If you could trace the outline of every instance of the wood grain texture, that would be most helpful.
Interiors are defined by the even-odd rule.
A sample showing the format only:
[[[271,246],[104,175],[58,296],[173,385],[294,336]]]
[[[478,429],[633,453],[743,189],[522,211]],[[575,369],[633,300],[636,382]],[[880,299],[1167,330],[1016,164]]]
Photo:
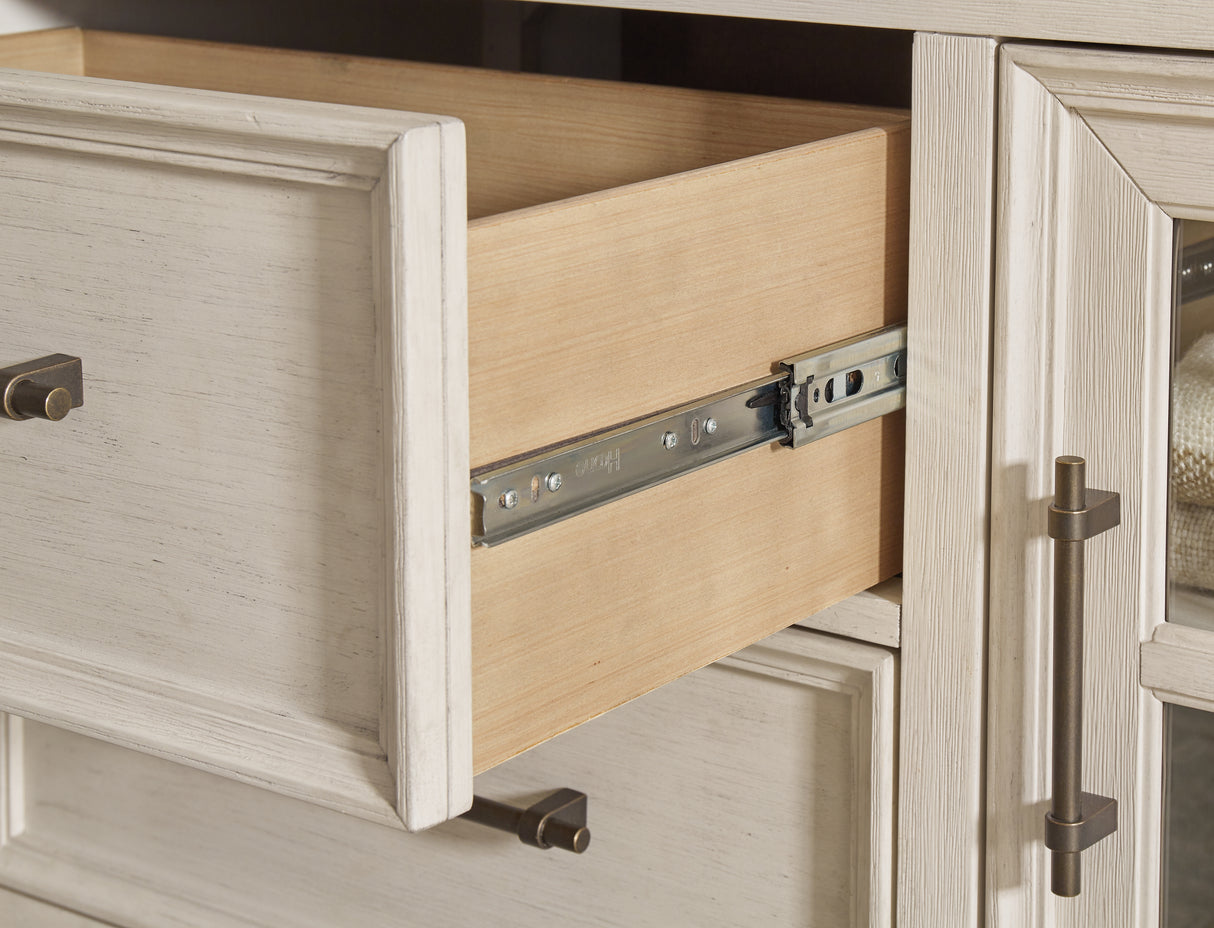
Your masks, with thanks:
[[[0,713],[0,849],[24,833],[25,813],[23,723],[19,717]]]
[[[672,178],[471,223],[469,235],[472,461],[479,466],[761,377],[781,357],[899,320],[905,311],[906,131],[876,129]],[[480,771],[575,724],[890,576],[900,561],[900,424],[857,430],[832,447],[807,448],[801,461],[769,448],[498,548],[476,550],[473,559],[474,766]],[[782,525],[815,524],[814,532],[780,532],[771,507]]]
[[[974,3],[963,0],[869,0],[863,4],[849,0],[561,0],[578,4],[758,18],[983,36],[1001,36],[1062,41],[1214,50],[1214,26],[1205,15],[1209,11],[1203,0],[1158,0],[1146,6],[1136,0],[1019,0],[1015,3]]]
[[[466,402],[468,392],[467,251],[462,217],[466,215],[463,125],[447,120],[437,132],[404,134],[389,150],[385,174],[376,188],[377,267],[381,270],[375,304],[379,305],[377,351],[383,391],[383,497],[390,507],[387,523],[386,619],[383,623],[380,737],[396,780],[396,807],[409,830],[427,827],[466,810],[471,805],[470,556],[465,527],[469,438]]]
[[[900,320],[904,316],[908,125],[902,113],[517,77],[445,69],[86,33],[86,66],[91,74],[372,103],[419,106],[470,97],[472,120],[503,117],[512,137],[532,138],[525,156],[492,143],[490,160],[516,160],[543,175],[553,131],[563,131],[582,173],[543,192],[547,196],[671,169],[686,173],[474,221],[469,229],[471,462],[484,464],[761,377],[782,357]],[[901,419],[896,417],[791,456],[770,449],[502,548],[476,552],[472,585],[475,767],[482,770],[608,709],[763,637],[898,571],[901,528]],[[437,443],[458,452],[438,417],[468,392],[456,377],[460,356],[448,354],[444,393],[429,392],[430,348],[443,338],[434,316],[387,334],[388,368],[406,374],[387,383],[395,408],[417,409],[403,423],[413,428],[386,466],[390,529],[389,612],[402,612],[393,584],[399,575],[412,598],[402,639],[387,635],[384,676],[416,693],[442,692],[444,673],[453,692],[431,705],[390,690],[379,716],[369,675],[350,672],[365,698],[351,725],[378,732],[399,788],[417,781],[438,796],[423,772],[462,759],[458,679],[448,668],[469,643],[458,625],[439,627],[443,601],[467,607],[467,587],[432,588],[427,606],[411,573],[436,576],[445,550],[425,529],[456,507],[458,477],[448,473],[444,498],[415,488],[444,485],[410,471],[411,451]],[[454,246],[443,250],[447,279],[398,274],[389,266],[421,237],[409,231],[400,246],[376,240],[385,291],[403,279],[398,303],[429,306],[456,288]],[[436,160],[393,157],[385,181],[372,189],[374,208],[384,216],[397,174]],[[851,133],[705,169],[700,163],[840,130]],[[438,176],[417,174],[408,218],[429,216],[426,195],[441,186]],[[584,155],[609,125],[624,162]],[[466,554],[452,528],[445,541],[449,582]],[[815,524],[813,533],[774,530],[773,504],[790,525]],[[448,783],[450,812],[469,797]],[[342,551],[364,570],[375,562],[351,549]],[[444,177],[445,207],[455,201],[456,184]],[[402,436],[402,421],[388,415],[386,433]],[[374,121],[374,113],[350,110],[350,120]],[[413,718],[401,721],[401,703],[414,705]],[[493,182],[510,185],[518,164]],[[283,652],[285,669],[299,663]]]
[[[807,629],[821,631],[895,648],[899,647],[900,639],[903,582],[901,576],[892,578],[798,621],[795,625]]]
[[[780,359],[905,318],[909,126],[903,122],[893,129],[873,129],[691,173],[470,223],[469,240],[472,463],[478,467],[764,377]]]
[[[499,547],[473,551],[473,712],[475,769],[479,772],[604,711],[734,651],[897,572],[900,563],[903,435],[900,414],[848,430],[793,452],[784,447],[763,447]],[[814,531],[783,528],[810,525]]]
[[[30,827],[23,839],[0,851],[0,881],[128,926],[272,926],[276,928],[485,924],[514,928],[554,919],[576,926],[659,928],[681,925],[727,928],[756,923],[829,928],[891,925],[896,661],[889,651],[792,628],[478,778],[478,793],[524,805],[565,784],[588,791],[592,845],[583,857],[525,847],[515,837],[461,821],[418,835],[406,835],[44,726],[27,724],[22,764],[37,789],[26,798]]]
[[[992,269],[996,43],[991,40],[922,35],[916,38],[908,343],[907,451],[902,654],[901,774],[900,778],[898,924],[906,926],[967,926],[980,923],[983,893],[981,861],[984,836],[983,733],[987,556],[989,385]]]
[[[83,36],[80,30],[71,28],[60,28],[12,35],[0,36],[0,59],[6,68],[41,71],[82,76],[84,72],[84,51]]]
[[[104,923],[41,901],[29,896],[0,888],[0,928],[104,928]]]
[[[1118,151],[1110,152],[1090,130],[1084,111],[1068,109],[1048,87],[1052,72],[1082,71],[1087,54],[1070,50],[1049,56],[1041,75],[1038,49],[1006,48],[1002,66],[997,307],[992,497],[991,654],[989,736],[990,814],[988,924],[994,926],[1158,925],[1163,732],[1161,704],[1139,684],[1139,646],[1165,614],[1166,546],[1173,222],[1124,171]],[[1042,842],[1042,817],[1050,799],[1050,667],[1052,551],[1044,530],[1053,484],[1054,458],[1063,453],[1086,457],[1088,485],[1121,493],[1121,526],[1086,544],[1084,789],[1118,799],[1118,833],[1084,853],[1082,896],[1064,901],[1049,894],[1049,856]],[[1125,82],[1151,85],[1149,59],[1125,57]],[[1108,375],[1111,370],[1135,370],[1135,389],[1127,396]],[[1145,134],[1136,144],[1155,148],[1155,139]]]
[[[480,217],[672,174],[868,128],[902,122],[904,115],[896,111],[533,75],[124,35],[100,32],[84,33],[85,65],[93,76],[457,116],[467,125],[470,216]]]
[[[446,610],[448,586],[467,587],[467,553],[435,533],[466,519],[466,415],[447,398],[463,394],[463,287],[443,288],[463,272],[460,249],[443,247],[443,223],[462,236],[462,189],[459,125],[451,120],[20,73],[7,76],[0,99],[5,213],[0,248],[12,273],[4,281],[3,341],[14,362],[64,350],[84,357],[86,406],[61,425],[7,422],[0,469],[8,486],[0,619],[3,706],[382,820],[419,826],[448,818],[452,793],[462,803],[469,777],[467,631],[448,636],[447,622],[468,625],[467,612]],[[405,635],[408,660],[427,669],[411,682],[394,665],[385,684],[380,641]],[[402,519],[398,474],[433,490]],[[403,706],[379,745],[382,689]],[[410,567],[390,602],[384,565],[403,561]],[[407,731],[396,794],[385,753],[398,756],[396,730]],[[399,329],[398,344],[382,349],[379,333]]]
[[[1152,691],[1157,698],[1163,701],[1214,712],[1214,633],[1207,629],[1193,628],[1164,622],[1155,627],[1150,641],[1144,642],[1141,648],[1141,684]]]
[[[1060,102],[1083,113],[1085,121],[1105,146],[1116,153],[1123,167],[1150,200],[1171,215],[1210,219],[1214,193],[1214,179],[1209,170],[1212,159],[1204,155],[1210,99],[1214,99],[1214,73],[1206,57],[1174,55],[1152,55],[1129,59],[1123,52],[1090,53],[1062,66],[1029,52],[1024,61]],[[1149,85],[1132,79],[1133,67],[1149,68],[1151,79]],[[1149,146],[1140,141],[1148,136],[1153,140]]]

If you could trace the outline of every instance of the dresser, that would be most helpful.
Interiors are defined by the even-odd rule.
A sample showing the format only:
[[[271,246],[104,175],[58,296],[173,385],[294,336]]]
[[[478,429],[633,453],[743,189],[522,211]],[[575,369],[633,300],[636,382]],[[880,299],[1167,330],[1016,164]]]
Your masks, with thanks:
[[[910,110],[742,97],[518,76],[485,82],[461,69],[173,40],[215,36],[217,11],[16,7],[2,13],[4,65],[29,69],[4,99],[15,264],[40,270],[12,292],[42,295],[63,243],[59,291],[88,294],[90,308],[15,318],[11,364],[84,344],[85,406],[61,423],[1,423],[29,447],[6,464],[23,497],[8,555],[21,587],[8,621],[1,789],[0,910],[22,925],[90,917],[121,925],[521,924],[543,914],[587,925],[1161,925],[1167,902],[1165,749],[1173,705],[1209,710],[1207,634],[1167,623],[1168,421],[1175,222],[1214,216],[1207,163],[1214,32],[1194,3],[1022,4],[1000,11],[958,4],[633,2],[660,11],[914,33]],[[683,426],[653,425],[672,456],[700,445],[707,401],[801,354],[906,318],[889,370],[905,378],[905,415],[896,411],[799,449],[766,446],[497,544],[491,525],[568,500],[585,471],[612,473],[617,433],[552,465],[567,444],[678,406]],[[1078,898],[1053,894],[1044,818],[1051,807],[1053,660],[1049,510],[1055,456],[1086,456],[1091,484],[1120,492],[1120,525],[1088,545],[1085,790],[1118,800],[1117,830],[1085,850]],[[587,791],[592,845],[583,856],[532,848],[458,817],[476,793],[524,808],[562,785]],[[318,4],[275,33],[271,5],[230,14],[226,39],[384,53],[388,4],[340,16]],[[430,27],[449,57],[544,69],[519,52],[542,7],[477,6],[478,34],[418,3],[405,46]],[[67,425],[99,421],[83,460],[111,462],[93,488],[131,485],[104,515],[77,499],[69,520],[101,545],[53,535],[82,568],[57,575],[39,548],[66,506],[37,482],[80,480]],[[588,50],[611,49],[626,19],[587,3]],[[468,550],[468,469],[485,486],[472,525],[491,545]],[[844,392],[879,369],[853,359],[823,380]],[[232,537],[228,517],[192,522],[196,492],[252,529]],[[841,70],[875,47],[861,31],[840,46]],[[341,605],[308,613],[312,581]],[[1080,50],[1089,43],[1159,47],[1164,53]],[[262,481],[212,479],[235,460]],[[615,64],[587,53],[577,66],[607,77]],[[574,112],[563,137],[536,114]]]

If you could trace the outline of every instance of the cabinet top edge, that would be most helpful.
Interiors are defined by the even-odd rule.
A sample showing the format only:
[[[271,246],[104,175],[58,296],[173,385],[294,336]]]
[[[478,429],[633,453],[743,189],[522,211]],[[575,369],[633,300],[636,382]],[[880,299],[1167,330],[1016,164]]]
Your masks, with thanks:
[[[1214,20],[1201,14],[1207,12],[1202,0],[1162,0],[1146,5],[1137,0],[1023,0],[1015,4],[973,3],[968,0],[868,0],[862,4],[853,0],[560,0],[567,3],[657,11],[678,12],[980,36],[1184,49],[1214,49]]]

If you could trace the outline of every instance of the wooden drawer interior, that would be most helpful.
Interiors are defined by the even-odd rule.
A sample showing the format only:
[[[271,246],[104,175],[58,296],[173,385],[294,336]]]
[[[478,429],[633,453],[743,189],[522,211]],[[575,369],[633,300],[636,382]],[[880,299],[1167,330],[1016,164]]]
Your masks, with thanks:
[[[0,38],[0,65],[88,76],[458,116],[467,125],[471,460],[473,469],[761,377],[781,358],[905,318],[910,123],[905,112],[70,30]],[[550,737],[898,572],[901,540],[902,424],[897,414],[799,450],[764,448],[473,557],[474,768],[484,770]]]

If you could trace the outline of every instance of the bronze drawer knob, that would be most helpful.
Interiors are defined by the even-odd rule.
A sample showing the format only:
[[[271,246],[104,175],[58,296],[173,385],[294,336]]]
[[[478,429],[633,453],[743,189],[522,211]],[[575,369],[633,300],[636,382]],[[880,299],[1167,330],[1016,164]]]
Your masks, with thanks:
[[[66,416],[72,407],[72,394],[65,388],[26,380],[15,384],[9,395],[9,405],[13,411],[26,418],[41,418],[53,421],[60,421]]]
[[[20,420],[39,418],[58,422],[66,417],[70,410],[83,404],[83,380],[81,360],[72,356],[57,354],[16,365],[0,370],[0,398],[3,402],[3,412],[9,419]]]

